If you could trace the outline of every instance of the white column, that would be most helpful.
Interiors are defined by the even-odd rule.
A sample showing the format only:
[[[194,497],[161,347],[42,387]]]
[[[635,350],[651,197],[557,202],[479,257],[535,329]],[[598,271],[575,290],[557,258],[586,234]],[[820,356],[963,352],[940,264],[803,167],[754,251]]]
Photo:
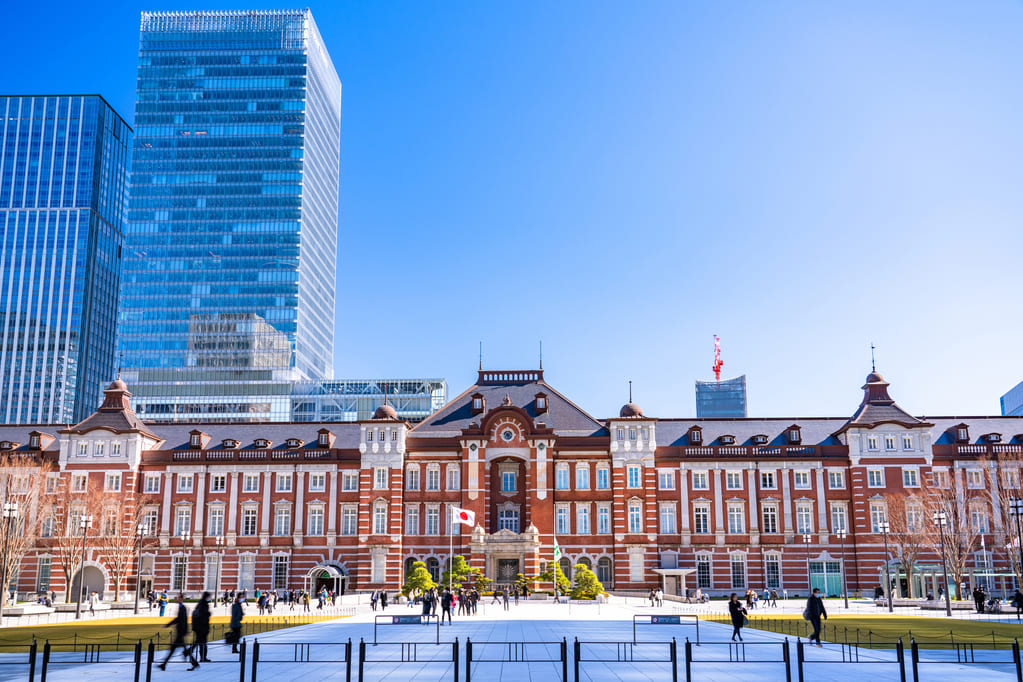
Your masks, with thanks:
[[[337,516],[337,494],[339,473],[336,469],[328,472],[328,478],[327,482],[328,492],[327,527],[326,531],[329,536],[334,536],[337,532],[337,526],[336,522]]]
[[[196,536],[194,541],[197,546],[201,544],[201,537],[203,533],[204,525],[204,509],[205,487],[206,476],[205,467],[201,467],[196,474],[196,497],[195,512],[193,522],[193,534]]]
[[[166,535],[170,535],[171,519],[174,513],[171,502],[174,479],[174,474],[171,472],[163,472],[164,494],[162,507],[161,534]]]
[[[294,518],[294,534],[300,537],[303,532],[304,510],[304,492],[307,475],[305,471],[295,471],[296,500]]]
[[[714,483],[714,488],[713,495],[714,499],[715,521],[714,527],[716,533],[723,533],[725,529],[724,522],[724,491],[722,483],[723,477],[723,471],[720,469],[713,469]]]
[[[230,472],[228,475],[229,500],[227,526],[226,533],[233,536],[237,533],[238,513],[238,481],[239,477],[237,472]]]
[[[793,532],[792,513],[792,501],[790,489],[790,470],[787,468],[783,468],[778,471],[782,487],[782,499],[783,529],[785,534],[790,534]]]
[[[749,529],[751,534],[759,532],[759,510],[757,502],[757,471],[754,469],[748,469],[747,473],[749,509]]]
[[[822,466],[816,467],[817,489],[817,504],[818,518],[817,529],[819,534],[823,535],[828,533],[828,514],[825,489],[825,481],[824,470]]]

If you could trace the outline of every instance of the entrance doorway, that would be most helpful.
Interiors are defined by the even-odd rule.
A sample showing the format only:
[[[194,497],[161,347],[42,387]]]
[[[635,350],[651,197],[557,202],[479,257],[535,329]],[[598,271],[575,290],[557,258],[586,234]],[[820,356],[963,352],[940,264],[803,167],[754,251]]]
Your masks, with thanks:
[[[70,594],[70,601],[77,601],[76,595],[81,595],[81,601],[87,601],[91,592],[96,592],[101,600],[104,598],[105,580],[103,573],[98,567],[86,565],[83,570],[76,573],[72,581],[72,586]],[[84,581],[81,579],[84,571]]]
[[[313,568],[307,576],[305,581],[307,590],[313,598],[323,589],[333,593],[339,597],[345,595],[347,584],[347,576],[340,570],[336,567],[332,565],[322,565]]]
[[[841,565],[841,561],[809,561],[811,582],[811,589],[815,588],[819,588],[824,596],[835,597],[842,595],[842,586]]]

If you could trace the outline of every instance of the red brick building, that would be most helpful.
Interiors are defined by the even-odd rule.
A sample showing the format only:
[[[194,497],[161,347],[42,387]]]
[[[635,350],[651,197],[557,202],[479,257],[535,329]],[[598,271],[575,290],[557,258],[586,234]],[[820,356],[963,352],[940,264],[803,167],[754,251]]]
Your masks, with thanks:
[[[402,422],[386,404],[370,420],[354,423],[157,424],[140,422],[129,407],[127,386],[114,381],[96,413],[75,426],[1,426],[0,448],[23,462],[48,462],[53,468],[43,505],[24,519],[38,535],[16,574],[19,593],[66,589],[57,535],[78,535],[79,517],[92,513],[95,525],[86,540],[85,585],[111,598],[114,576],[104,536],[142,526],[147,536],[120,583],[130,594],[139,562],[143,588],[183,590],[328,586],[348,590],[397,589],[410,562],[422,559],[438,577],[449,555],[449,545],[499,583],[540,572],[558,542],[566,575],[576,563],[590,564],[608,588],[642,591],[661,584],[670,594],[698,586],[711,595],[767,586],[805,595],[809,579],[831,594],[841,593],[842,571],[850,593],[869,592],[884,580],[884,540],[880,523],[890,519],[888,571],[899,593],[936,591],[942,576],[928,500],[941,489],[962,503],[965,522],[956,547],[964,578],[999,588],[1016,582],[1018,537],[1005,503],[1018,489],[1023,436],[1023,417],[914,417],[894,403],[880,374],[869,374],[860,406],[851,417],[703,420],[647,417],[637,405],[627,403],[616,418],[596,419],[547,384],[541,371],[480,371],[477,383],[417,426]],[[899,558],[910,547],[898,531],[893,504],[919,534],[912,571]],[[477,527],[450,526],[451,506],[475,511]]]

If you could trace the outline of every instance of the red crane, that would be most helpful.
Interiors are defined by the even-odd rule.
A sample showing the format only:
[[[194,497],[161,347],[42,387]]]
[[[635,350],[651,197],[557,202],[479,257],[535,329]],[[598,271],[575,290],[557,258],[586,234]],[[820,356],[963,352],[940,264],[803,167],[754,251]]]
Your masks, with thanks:
[[[714,334],[715,361],[713,366],[713,370],[715,374],[716,381],[720,381],[720,375],[723,364],[721,357],[720,340],[718,336]]]

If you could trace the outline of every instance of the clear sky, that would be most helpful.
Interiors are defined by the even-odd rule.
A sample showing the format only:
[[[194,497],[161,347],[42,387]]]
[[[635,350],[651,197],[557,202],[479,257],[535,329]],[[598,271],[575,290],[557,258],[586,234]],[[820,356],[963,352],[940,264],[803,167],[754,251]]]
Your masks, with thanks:
[[[999,396],[1023,378],[1020,348],[1023,234],[1023,2],[717,2],[471,1],[457,2],[311,2],[312,10],[343,83],[336,376],[345,377],[445,376],[454,395],[474,381],[480,340],[486,369],[535,368],[541,338],[547,380],[597,417],[616,415],[632,378],[637,401],[651,417],[695,415],[693,379],[711,379],[713,333],[722,336],[725,377],[747,373],[751,416],[851,415],[876,343],[878,368],[892,383],[892,396],[914,414],[996,414]],[[0,44],[1,90],[10,93],[101,93],[131,123],[140,11],[288,7],[255,2],[167,3],[8,2]]]

